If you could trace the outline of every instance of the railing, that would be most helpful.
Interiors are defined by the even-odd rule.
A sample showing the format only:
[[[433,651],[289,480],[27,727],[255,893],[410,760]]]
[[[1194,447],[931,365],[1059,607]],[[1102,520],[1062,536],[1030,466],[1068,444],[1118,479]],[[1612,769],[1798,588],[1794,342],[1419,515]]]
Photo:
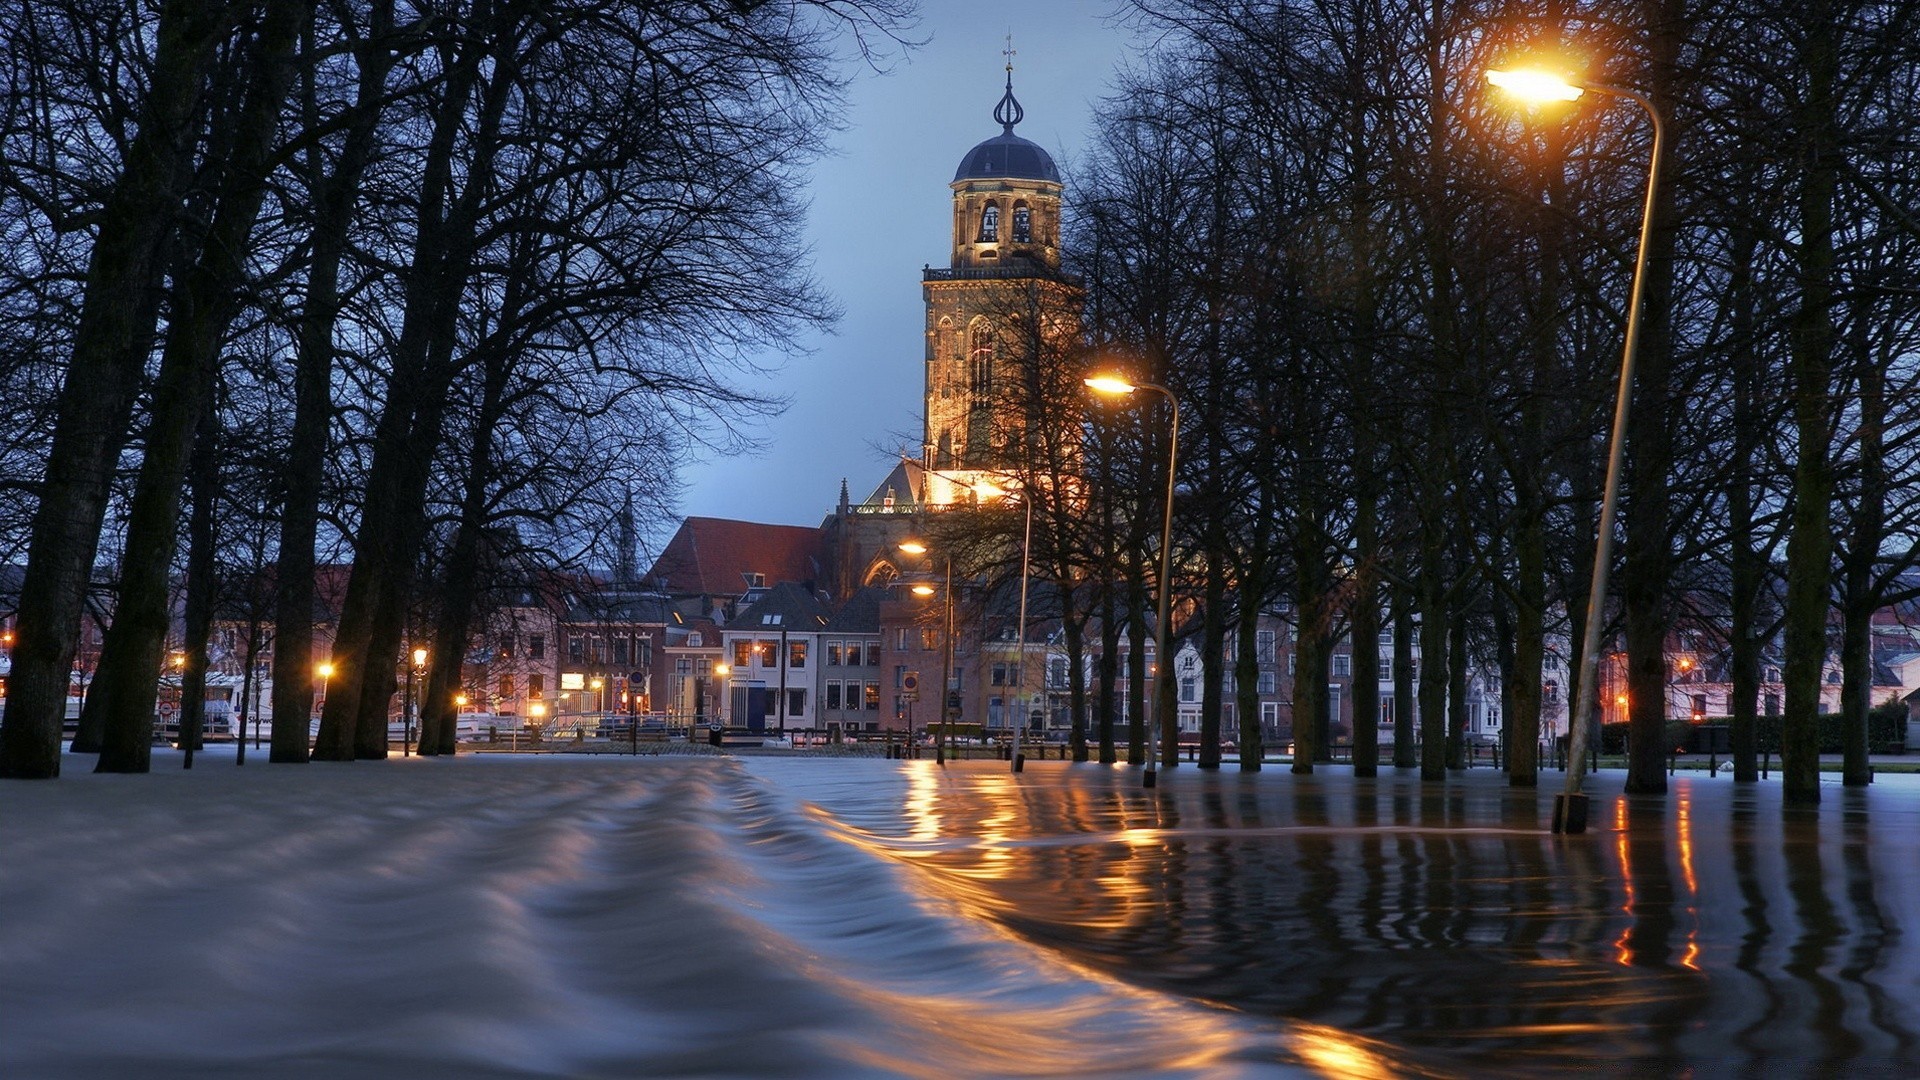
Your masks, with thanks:
[[[1019,264],[995,267],[955,268],[937,268],[927,267],[923,269],[923,282],[974,280],[1043,279],[1079,287],[1083,280],[1077,276],[1051,269],[1041,263],[1024,261]]]

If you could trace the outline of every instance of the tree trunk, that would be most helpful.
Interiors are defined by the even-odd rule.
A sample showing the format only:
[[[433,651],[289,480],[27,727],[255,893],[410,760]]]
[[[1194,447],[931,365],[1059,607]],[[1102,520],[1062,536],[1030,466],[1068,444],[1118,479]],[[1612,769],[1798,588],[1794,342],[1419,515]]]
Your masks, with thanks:
[[[191,125],[217,44],[226,37],[235,14],[230,5],[194,0],[170,0],[160,12],[150,84],[124,165],[104,203],[88,268],[85,296],[60,397],[54,433],[31,530],[27,567],[18,601],[7,712],[0,720],[0,778],[51,778],[59,775],[61,734],[79,630],[114,470],[142,380],[157,316],[157,300],[197,134]]]
[[[340,306],[339,281],[355,199],[370,158],[389,68],[392,0],[377,0],[370,9],[368,31],[356,53],[359,71],[356,105],[333,173],[327,174],[325,150],[317,145],[308,152],[308,182],[314,214],[306,299],[295,330],[295,410],[283,478],[286,494],[280,530],[275,616],[278,644],[273,655],[274,716],[288,720],[272,728],[271,763],[306,763],[309,752],[309,720],[314,708],[314,636],[316,548],[328,429],[333,413],[330,383],[334,352],[333,340]],[[310,78],[306,85],[305,118],[308,129],[319,127],[320,115]]]
[[[145,772],[149,768],[152,718],[170,618],[169,576],[179,523],[180,499],[189,458],[203,413],[211,408],[222,345],[239,303],[247,243],[264,198],[273,136],[292,77],[294,48],[304,9],[299,0],[276,0],[268,5],[240,90],[244,97],[228,128],[214,133],[213,143],[232,149],[218,192],[218,204],[197,258],[173,289],[167,340],[155,389],[141,468],[130,507],[118,602],[109,636],[120,641],[115,667],[101,672],[112,694],[97,772]]]
[[[1223,568],[1224,556],[1219,550],[1210,550],[1206,557],[1205,606],[1202,615],[1202,690],[1200,744],[1197,757],[1198,767],[1217,771],[1221,761],[1221,732],[1223,705],[1226,627],[1225,616],[1227,585]]]
[[[1814,4],[1801,17],[1798,71],[1803,89],[1795,124],[1801,169],[1798,209],[1800,302],[1790,322],[1790,360],[1797,457],[1793,475],[1792,526],[1787,555],[1782,756],[1783,797],[1787,802],[1811,804],[1819,802],[1819,696],[1827,646],[1826,632],[1831,611],[1831,502],[1833,487],[1830,460],[1833,277],[1835,258],[1834,205],[1839,165],[1835,127],[1836,30],[1830,4]]]
[[[204,747],[205,692],[209,660],[209,646],[216,600],[216,510],[220,484],[220,424],[215,407],[203,409],[189,466],[192,489],[190,512],[184,628],[182,684],[179,728],[185,768],[192,768],[193,754]]]

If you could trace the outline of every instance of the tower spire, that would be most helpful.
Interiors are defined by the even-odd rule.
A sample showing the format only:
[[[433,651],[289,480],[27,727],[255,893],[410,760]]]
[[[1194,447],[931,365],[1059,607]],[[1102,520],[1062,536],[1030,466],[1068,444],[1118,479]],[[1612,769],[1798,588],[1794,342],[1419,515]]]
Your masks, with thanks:
[[[1015,126],[1024,118],[1024,110],[1014,96],[1012,87],[1013,57],[1016,53],[1012,46],[1011,34],[1006,35],[1006,45],[1003,51],[1006,75],[1005,92],[996,107],[993,114],[994,120],[1002,125],[1004,134],[1011,135]]]

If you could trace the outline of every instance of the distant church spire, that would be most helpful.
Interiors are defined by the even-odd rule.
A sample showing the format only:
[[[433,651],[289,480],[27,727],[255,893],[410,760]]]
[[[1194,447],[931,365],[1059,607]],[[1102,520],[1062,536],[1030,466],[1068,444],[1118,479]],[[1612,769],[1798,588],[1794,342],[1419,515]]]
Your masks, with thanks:
[[[1024,118],[1024,110],[1013,94],[1011,77],[1013,70],[1012,58],[1016,53],[1011,44],[1011,33],[1006,36],[1006,46],[1002,53],[1006,60],[1006,86],[1004,95],[997,105],[993,114],[994,120],[1002,125],[1004,134],[1011,135],[1015,126]]]

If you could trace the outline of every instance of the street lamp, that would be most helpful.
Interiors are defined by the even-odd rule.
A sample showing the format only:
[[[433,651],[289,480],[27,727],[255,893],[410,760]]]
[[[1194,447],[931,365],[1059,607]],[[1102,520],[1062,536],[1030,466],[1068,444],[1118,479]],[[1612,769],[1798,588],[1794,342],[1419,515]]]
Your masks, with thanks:
[[[1029,491],[1023,490],[1021,498],[1025,513],[1019,598],[1019,619],[1016,636],[1016,654],[1014,676],[1013,738],[1010,757],[1013,772],[1023,772],[1024,758],[1021,747],[1023,730],[1026,724],[1024,693],[1024,637],[1027,621],[1031,542],[1034,505]],[[1008,491],[988,481],[968,482],[950,476],[946,478],[971,488],[975,494],[1004,499],[1010,495]]]
[[[410,654],[412,662],[407,671],[406,698],[403,709],[403,756],[409,756],[411,751],[416,702],[414,683],[416,672],[425,665],[428,655],[428,650],[422,647],[415,647]]]
[[[1528,101],[1574,101],[1587,91],[1633,101],[1645,111],[1653,124],[1653,140],[1637,250],[1631,285],[1623,349],[1581,655],[1580,695],[1569,735],[1569,764],[1565,788],[1556,798],[1551,827],[1554,833],[1583,834],[1588,819],[1587,797],[1581,790],[1581,781],[1596,699],[1600,629],[1610,565],[1619,480],[1623,465],[1625,433],[1640,326],[1646,260],[1652,226],[1665,131],[1662,115],[1649,98],[1633,90],[1599,83],[1576,83],[1539,70],[1492,70],[1485,73],[1489,82]]]
[[[322,680],[322,686],[319,701],[319,708],[324,711],[324,705],[327,695],[327,687],[332,675],[335,671],[335,665],[330,661],[323,661],[316,666],[316,672]]]
[[[939,707],[940,727],[936,729],[936,764],[945,765],[944,738],[947,727],[953,718],[949,714],[949,696],[952,692],[954,611],[952,581],[952,560],[950,553],[945,556],[944,592],[945,596],[945,636],[943,658],[943,673]],[[901,551],[925,556],[930,550],[922,541],[909,540],[898,544]],[[930,585],[915,585],[912,590],[917,595],[930,596],[933,591]]]
[[[1150,383],[1133,383],[1114,375],[1097,375],[1084,379],[1085,384],[1096,392],[1111,396],[1128,396],[1139,390],[1150,390],[1165,396],[1172,410],[1163,523],[1158,605],[1156,684],[1156,701],[1152,716],[1143,781],[1143,787],[1153,788],[1157,781],[1155,745],[1164,741],[1163,751],[1170,766],[1177,762],[1177,726],[1168,715],[1163,736],[1163,714],[1172,712],[1174,697],[1170,676],[1171,652],[1170,614],[1171,580],[1171,534],[1179,426],[1179,406],[1176,396],[1163,386]]]

